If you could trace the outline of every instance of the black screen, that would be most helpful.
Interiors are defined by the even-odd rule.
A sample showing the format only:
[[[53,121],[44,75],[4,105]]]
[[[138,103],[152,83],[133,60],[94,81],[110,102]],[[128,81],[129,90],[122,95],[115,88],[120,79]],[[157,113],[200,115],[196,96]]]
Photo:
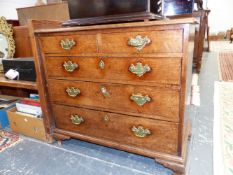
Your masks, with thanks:
[[[109,15],[113,15],[130,13],[147,11],[148,7],[148,0],[69,0],[68,3],[69,4],[70,18],[73,19],[81,18],[94,17]]]

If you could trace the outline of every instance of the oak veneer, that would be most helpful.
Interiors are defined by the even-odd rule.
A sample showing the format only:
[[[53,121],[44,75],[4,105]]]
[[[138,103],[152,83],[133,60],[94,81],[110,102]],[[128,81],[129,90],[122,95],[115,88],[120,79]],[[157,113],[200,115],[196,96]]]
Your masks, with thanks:
[[[147,86],[141,85],[141,86],[121,84],[96,83],[92,82],[72,81],[56,80],[52,80],[48,79],[48,89],[50,100],[57,103],[62,104],[73,106],[84,106],[88,108],[98,108],[102,110],[111,110],[118,111],[125,114],[130,113],[134,113],[134,115],[139,115],[146,114],[149,118],[162,119],[168,121],[179,121],[179,93],[177,90],[173,90],[166,88],[159,88],[152,86]],[[131,94],[137,94],[139,93],[149,96],[151,100],[142,106],[138,106],[134,101],[130,100]],[[70,97],[65,90],[69,87],[73,87],[77,88],[82,92],[76,97]],[[107,89],[105,90],[109,93],[109,97],[106,97],[102,94],[101,89],[103,87]]]
[[[56,121],[56,126],[61,129],[73,132],[77,132],[81,134],[104,139],[105,140],[111,140],[119,143],[120,144],[125,144],[131,146],[139,147],[143,149],[163,151],[164,152],[173,154],[177,154],[176,149],[177,151],[178,141],[177,139],[178,135],[178,124],[174,123],[141,118],[123,115],[112,113],[86,109],[82,108],[67,107],[62,105],[53,105],[53,110],[55,115]],[[131,130],[133,126],[137,126],[141,125],[147,128],[152,128],[151,131],[152,134],[151,137],[143,138],[136,137],[133,135]],[[70,115],[78,113],[84,120],[83,124],[78,127],[70,122]]]
[[[53,23],[46,21],[36,21],[32,20],[29,24],[33,43],[38,81],[39,92],[44,113],[47,135],[60,141],[72,137],[119,149],[155,158],[156,161],[173,170],[178,174],[184,174],[185,170],[187,142],[190,129],[187,107],[187,102],[190,91],[190,86],[192,70],[192,60],[189,56],[193,46],[190,34],[194,32],[191,24],[196,21],[192,19],[167,20],[148,22],[117,24],[80,27],[59,27],[59,23],[55,23],[54,28],[50,29],[46,26],[46,22],[51,27]],[[129,45],[129,39],[138,35],[150,38],[151,42],[149,42],[140,50]],[[150,70],[140,77],[133,73],[129,68],[131,64],[139,63],[150,65]],[[135,97],[148,102],[143,105],[137,105],[131,98],[131,94],[148,95],[151,99]],[[73,39],[76,43],[69,49],[62,49],[60,40]],[[78,68],[67,73],[64,67],[64,63],[69,61],[77,63]],[[72,97],[65,91],[72,86],[80,90]],[[104,61],[104,66],[100,71],[99,61]],[[104,92],[100,89],[104,87]]]
[[[97,81],[107,82],[120,80],[134,83],[136,82],[140,83],[157,84],[170,84],[179,85],[181,81],[180,78],[181,62],[181,58],[121,58],[123,57],[116,58],[112,57],[108,58],[84,57],[47,57],[45,60],[46,74],[48,78],[52,78],[63,79],[64,77],[68,80],[80,80],[80,79],[88,81],[91,79],[93,81]],[[148,64],[151,68],[150,72],[141,77],[135,75],[128,71],[131,64],[137,65],[137,62],[140,62],[144,65]],[[78,68],[74,72],[70,73],[64,70],[63,63],[70,61],[77,64]],[[100,61],[104,63],[104,70],[99,67]]]

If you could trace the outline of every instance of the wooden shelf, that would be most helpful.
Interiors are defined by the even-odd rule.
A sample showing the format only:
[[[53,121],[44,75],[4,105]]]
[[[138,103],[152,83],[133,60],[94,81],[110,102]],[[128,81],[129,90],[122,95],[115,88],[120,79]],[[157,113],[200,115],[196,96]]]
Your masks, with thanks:
[[[0,74],[0,86],[9,87],[19,88],[33,90],[38,90],[37,87],[37,86],[36,82],[27,81],[13,80],[9,80],[5,78],[3,74]]]

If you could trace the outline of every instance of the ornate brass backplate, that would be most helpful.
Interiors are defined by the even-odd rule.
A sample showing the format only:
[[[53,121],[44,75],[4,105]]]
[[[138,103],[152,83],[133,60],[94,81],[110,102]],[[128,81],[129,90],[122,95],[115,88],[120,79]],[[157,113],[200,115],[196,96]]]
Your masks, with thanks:
[[[151,71],[151,69],[147,64],[143,66],[142,63],[138,62],[136,65],[136,66],[132,64],[130,65],[129,70],[130,72],[138,76],[139,77],[141,77],[146,73]]]
[[[6,58],[12,58],[14,57],[15,49],[15,42],[13,36],[13,32],[12,25],[7,23],[6,18],[4,17],[0,17],[0,71],[2,71],[3,70],[2,65],[1,59]]]
[[[78,68],[78,64],[74,63],[71,61],[66,61],[68,62],[64,62],[63,67],[64,67],[66,71],[71,73],[75,71],[74,70]]]
[[[143,138],[149,135],[151,135],[151,131],[148,129],[142,127],[144,126],[137,126],[139,127],[133,126],[132,129],[131,129],[135,136]]]
[[[75,47],[76,43],[73,39],[63,39],[65,40],[61,40],[60,43],[61,47],[65,50],[71,50],[73,47],[74,45]]]
[[[67,94],[71,97],[75,97],[79,95],[81,92],[78,88],[73,87],[70,87],[66,88],[66,90]]]
[[[71,119],[70,117],[72,123],[76,125],[79,125],[84,122],[84,119],[82,117],[75,114],[71,115]]]
[[[137,94],[132,94],[130,98],[130,99],[134,101],[137,105],[142,106],[146,103],[151,101],[151,98],[147,95],[143,96],[143,95],[139,93]]]
[[[138,51],[140,51],[147,45],[151,43],[151,41],[146,35],[144,38],[140,35],[138,35],[134,38],[130,38],[128,41],[128,45],[135,47]]]

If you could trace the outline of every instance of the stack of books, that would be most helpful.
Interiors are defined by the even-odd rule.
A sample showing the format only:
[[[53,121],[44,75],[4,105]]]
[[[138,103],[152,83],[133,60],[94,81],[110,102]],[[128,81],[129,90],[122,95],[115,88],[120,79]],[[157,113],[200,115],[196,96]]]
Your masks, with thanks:
[[[41,118],[42,116],[42,114],[41,105],[38,97],[33,94],[30,94],[30,98],[25,98],[21,99],[21,101],[16,103],[16,105],[17,113],[31,116],[32,117]]]

